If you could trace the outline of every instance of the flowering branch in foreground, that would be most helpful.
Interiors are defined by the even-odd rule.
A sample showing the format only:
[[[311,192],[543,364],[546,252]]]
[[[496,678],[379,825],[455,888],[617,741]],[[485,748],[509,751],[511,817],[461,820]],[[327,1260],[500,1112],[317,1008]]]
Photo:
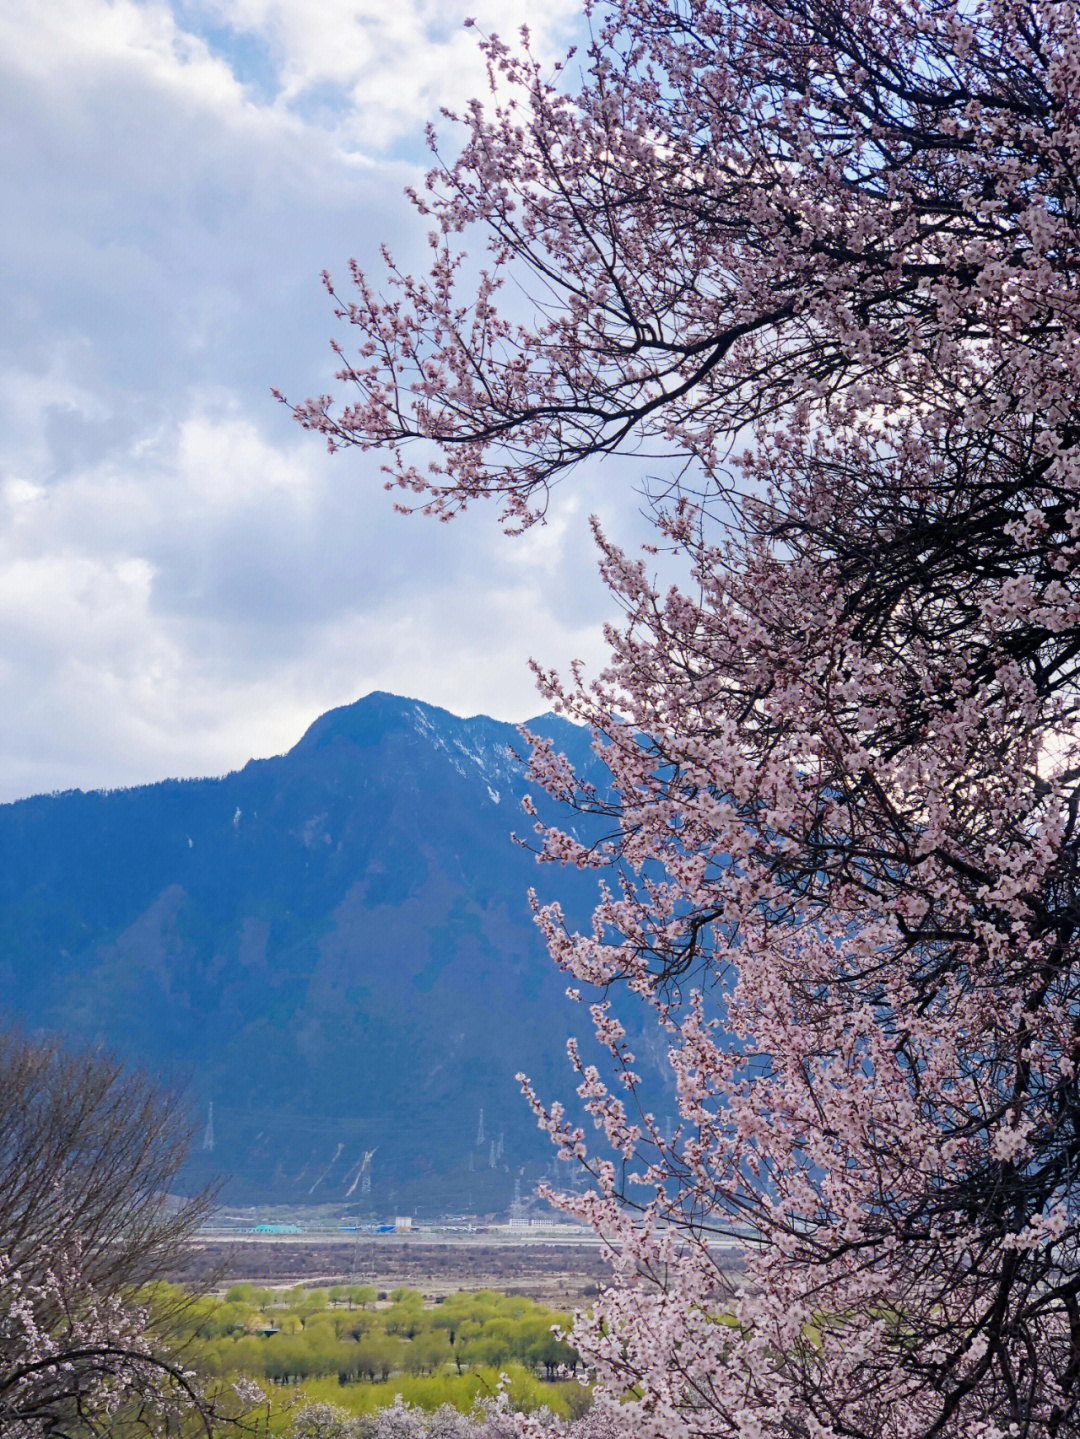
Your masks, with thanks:
[[[1070,0],[979,0],[967,6],[886,0],[622,0],[588,11],[596,26],[575,93],[495,37],[485,40],[494,101],[469,107],[460,158],[434,169],[417,204],[432,223],[433,269],[422,281],[390,270],[385,295],[354,265],[356,299],[337,299],[359,347],[339,373],[352,402],[317,397],[296,408],[298,420],[338,444],[385,448],[392,482],[444,517],[479,496],[499,495],[511,529],[542,517],[548,486],[584,458],[642,447],[678,457],[656,516],[657,542],[683,561],[685,582],[664,591],[596,527],[603,576],[626,621],[608,632],[612,661],[596,681],[537,674],[555,709],[592,726],[611,786],[589,787],[540,739],[531,759],[535,781],[608,822],[608,840],[586,848],[570,831],[541,833],[544,858],[596,868],[604,884],[591,933],[570,933],[556,905],[536,911],[553,956],[575,984],[629,987],[665,1038],[681,1121],[670,1141],[647,1110],[627,1033],[604,1002],[591,1015],[613,1073],[606,1078],[571,1047],[582,1102],[602,1137],[598,1155],[560,1107],[529,1096],[562,1151],[590,1165],[594,1190],[562,1202],[609,1238],[620,1278],[573,1337],[601,1377],[600,1410],[642,1436],[804,1439],[1049,1439],[1080,1433],[1080,968],[1078,678],[1080,624],[1080,8]],[[534,315],[514,322],[498,309],[504,275],[533,284]],[[488,266],[464,300],[462,234],[484,235]],[[743,1247],[748,1284],[736,1286],[718,1264],[717,1240]],[[415,440],[435,446],[426,469],[406,459]]]

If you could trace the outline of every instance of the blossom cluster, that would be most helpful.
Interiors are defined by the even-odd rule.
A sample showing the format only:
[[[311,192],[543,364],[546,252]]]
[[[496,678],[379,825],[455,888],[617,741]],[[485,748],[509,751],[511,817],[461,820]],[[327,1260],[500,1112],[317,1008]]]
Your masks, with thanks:
[[[0,1432],[8,1439],[44,1439],[55,1434],[109,1435],[119,1425],[134,1425],[134,1431],[157,1435],[173,1432],[219,1433],[219,1424],[241,1417],[263,1394],[237,1393],[235,1403],[223,1405],[208,1396],[197,1374],[148,1339],[148,1312],[144,1307],[98,1291],[84,1281],[78,1244],[66,1244],[42,1260],[40,1277],[28,1278],[0,1253]]]
[[[570,1046],[585,1123],[524,1085],[542,1126],[594,1176],[588,1193],[557,1200],[603,1234],[618,1277],[572,1336],[598,1377],[597,1418],[649,1439],[1053,1439],[1080,1432],[1080,414],[1080,12],[1078,0],[702,0],[613,0],[588,6],[591,42],[573,66],[544,74],[527,47],[484,38],[493,97],[466,110],[460,156],[435,167],[415,203],[431,225],[432,270],[422,279],[388,268],[385,292],[354,264],[354,299],[327,283],[359,345],[338,374],[352,403],[319,396],[295,408],[299,421],[338,445],[382,448],[391,485],[443,518],[483,495],[500,497],[511,530],[542,520],[549,486],[583,460],[631,449],[676,457],[654,505],[656,539],[685,577],[667,589],[595,525],[602,577],[626,619],[606,632],[612,658],[597,679],[536,671],[555,710],[591,727],[609,784],[584,785],[550,744],[533,743],[532,777],[559,799],[606,820],[607,840],[585,848],[567,827],[538,831],[540,858],[597,870],[601,892],[590,931],[571,931],[558,907],[537,902],[537,920],[572,989],[625,987],[662,1037],[681,1122],[669,1137],[649,1110],[629,1033],[602,994],[590,1011],[607,1074]],[[534,297],[533,316],[511,319],[499,295],[509,275]],[[488,261],[468,295],[462,237],[479,231]]]
[[[479,1401],[471,1412],[465,1413],[445,1404],[430,1412],[406,1403],[399,1394],[393,1404],[371,1414],[353,1415],[342,1407],[322,1402],[305,1405],[298,1410],[291,1423],[290,1439],[521,1439],[523,1427],[537,1439],[615,1439],[619,1432],[607,1422],[598,1422],[590,1411],[576,1420],[558,1423],[546,1409],[526,1420],[510,1411],[503,1396]]]

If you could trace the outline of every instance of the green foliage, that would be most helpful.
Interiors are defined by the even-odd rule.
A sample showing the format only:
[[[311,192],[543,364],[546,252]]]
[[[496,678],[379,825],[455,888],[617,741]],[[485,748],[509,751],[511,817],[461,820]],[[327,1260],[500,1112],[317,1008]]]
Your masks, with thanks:
[[[431,1411],[446,1403],[465,1413],[470,1412],[478,1399],[493,1396],[498,1390],[500,1373],[507,1374],[511,1382],[507,1391],[511,1406],[524,1412],[534,1412],[545,1407],[565,1419],[578,1418],[588,1406],[589,1392],[575,1381],[548,1383],[516,1362],[498,1368],[475,1369],[461,1375],[443,1372],[431,1375],[399,1374],[384,1382],[342,1386],[326,1377],[305,1382],[300,1388],[301,1402],[319,1401],[333,1404],[353,1414],[369,1413],[392,1404],[399,1393],[408,1404]]]
[[[576,1353],[552,1333],[553,1326],[569,1327],[569,1318],[525,1298],[486,1291],[451,1294],[440,1305],[426,1305],[420,1292],[403,1288],[392,1290],[389,1302],[377,1303],[371,1287],[336,1285],[329,1289],[264,1290],[245,1284],[232,1286],[222,1298],[204,1298],[171,1305],[179,1314],[193,1360],[206,1372],[229,1382],[242,1375],[265,1384],[273,1413],[283,1415],[299,1393],[305,1402],[325,1402],[359,1415],[392,1403],[396,1394],[427,1411],[448,1403],[467,1413],[478,1399],[496,1393],[500,1372],[510,1375],[509,1399],[514,1408],[530,1411],[545,1407],[567,1419],[578,1417],[590,1400],[588,1390],[564,1375],[580,1365]]]
[[[275,1302],[273,1291],[246,1283],[242,1283],[233,1286],[228,1290],[225,1296],[226,1303],[238,1304],[251,1308],[263,1308]]]

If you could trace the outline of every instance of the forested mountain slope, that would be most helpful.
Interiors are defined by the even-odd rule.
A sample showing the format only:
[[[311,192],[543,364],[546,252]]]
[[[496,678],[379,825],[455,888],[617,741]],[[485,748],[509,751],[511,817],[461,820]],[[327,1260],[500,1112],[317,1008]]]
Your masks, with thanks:
[[[360,1202],[362,1155],[372,1150],[370,1209],[505,1208],[520,1172],[531,1182],[552,1153],[517,1092],[513,1074],[523,1068],[550,1094],[566,1093],[565,1038],[587,1026],[587,1016],[569,1001],[532,922],[526,895],[531,884],[585,920],[595,891],[590,877],[543,866],[509,836],[530,831],[519,800],[530,787],[509,747],[522,745],[514,727],[482,717],[464,720],[422,703],[379,693],[320,717],[287,755],[252,762],[225,778],[168,782],[122,791],[40,797],[0,807],[0,978],[10,1014],[27,1026],[55,1029],[112,1047],[158,1073],[186,1079],[200,1122],[214,1118],[196,1158],[232,1174],[232,1198]],[[537,721],[579,765],[593,764],[586,732],[550,716]]]

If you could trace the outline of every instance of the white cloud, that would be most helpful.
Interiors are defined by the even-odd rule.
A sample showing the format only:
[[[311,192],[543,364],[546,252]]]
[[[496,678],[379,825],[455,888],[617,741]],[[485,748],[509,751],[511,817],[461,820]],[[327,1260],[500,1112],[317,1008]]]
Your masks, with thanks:
[[[598,660],[596,592],[585,606],[556,605],[553,598],[582,591],[580,545],[540,546],[518,559],[488,514],[471,515],[449,527],[402,519],[380,506],[339,526],[338,468],[296,440],[291,451],[271,447],[244,421],[196,415],[179,425],[171,465],[159,436],[151,463],[137,469],[113,464],[51,488],[13,479],[3,489],[5,543],[0,548],[0,610],[4,615],[4,692],[20,696],[4,716],[3,796],[34,790],[141,782],[171,774],[213,773],[241,765],[249,756],[287,749],[316,714],[376,687],[414,695],[466,714],[481,710],[517,719],[539,708],[524,661],[528,653],[553,664],[581,653]],[[208,459],[233,478],[203,502]],[[52,539],[43,549],[32,536],[44,529]],[[93,554],[79,540],[89,529],[94,535]],[[266,471],[262,490],[255,488],[261,459]]]
[[[484,33],[515,34],[528,21],[533,48],[541,59],[552,60],[564,52],[566,39],[581,10],[579,0],[479,0],[410,0],[392,5],[380,0],[322,0],[315,21],[307,0],[203,0],[186,11],[194,20],[211,19],[239,36],[255,36],[279,62],[277,103],[330,124],[365,152],[382,149],[398,140],[414,141],[444,106],[453,107],[486,90],[486,73],[474,34],[465,29],[465,18],[473,18]]]
[[[388,238],[408,265],[425,247],[401,193],[420,153],[386,156],[442,103],[460,101],[478,82],[474,43],[453,8],[423,0],[376,6],[329,2],[314,12],[299,0],[235,0],[174,7],[117,0],[11,1],[0,9],[0,125],[20,143],[6,146],[0,174],[0,286],[8,312],[0,334],[0,535],[0,800],[37,790],[140,782],[170,774],[215,773],[289,746],[319,712],[377,687],[416,695],[458,710],[521,717],[538,708],[525,660],[600,659],[599,620],[606,612],[583,517],[604,495],[558,494],[548,526],[511,545],[483,506],[449,527],[393,516],[373,456],[329,456],[269,398],[274,383],[296,397],[325,387],[333,365],[327,342],[335,327],[317,277]],[[531,5],[541,48],[553,47],[577,0]],[[511,30],[524,15],[524,0],[501,0],[475,12],[488,29]]]

